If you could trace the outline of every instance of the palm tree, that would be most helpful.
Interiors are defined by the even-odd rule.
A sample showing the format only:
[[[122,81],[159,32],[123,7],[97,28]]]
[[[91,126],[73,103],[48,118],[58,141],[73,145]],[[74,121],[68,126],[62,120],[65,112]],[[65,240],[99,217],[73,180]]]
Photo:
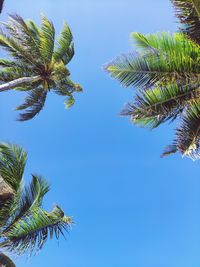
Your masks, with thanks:
[[[134,86],[137,90],[133,101],[126,105],[121,114],[126,116],[130,116],[133,123],[142,126],[146,126],[154,128],[167,121],[173,121],[178,118],[181,124],[176,128],[175,138],[172,144],[166,148],[162,156],[177,152],[194,159],[200,158],[199,150],[200,134],[200,4],[199,0],[171,0],[175,7],[177,16],[183,25],[179,33],[172,34],[168,33],[154,34],[149,34],[145,35],[138,33],[132,33],[131,35],[137,47],[137,52],[120,56],[104,67],[112,77],[120,81],[121,84],[127,87]]]
[[[73,82],[70,78],[70,73],[66,66],[71,60],[74,55],[74,49],[73,38],[70,29],[66,22],[56,43],[55,36],[55,30],[53,24],[42,14],[42,24],[39,29],[33,21],[24,21],[23,18],[17,15],[14,15],[9,17],[8,23],[3,23],[4,26],[0,33],[0,47],[7,51],[11,59],[0,59],[0,92],[12,89],[19,91],[25,91],[28,95],[25,101],[26,102],[15,109],[20,110],[26,110],[19,116],[18,120],[23,121],[31,119],[41,111],[44,106],[47,95],[48,92],[52,91],[59,95],[67,97],[66,106],[69,107],[73,105],[74,101],[73,93],[82,91],[80,85]]]
[[[54,236],[58,239],[60,235],[64,235],[64,231],[68,231],[72,222],[71,218],[65,216],[63,211],[59,206],[55,206],[51,212],[48,212],[42,209],[42,202],[45,195],[49,190],[49,185],[42,177],[36,174],[32,175],[32,180],[30,184],[24,187],[22,179],[25,167],[27,155],[25,151],[22,148],[15,145],[7,144],[0,144],[0,224],[0,266],[12,267],[16,265],[4,254],[6,252],[19,254],[29,253],[31,254],[40,250],[49,238]]]
[[[0,0],[0,13],[1,13],[3,8],[4,0]]]

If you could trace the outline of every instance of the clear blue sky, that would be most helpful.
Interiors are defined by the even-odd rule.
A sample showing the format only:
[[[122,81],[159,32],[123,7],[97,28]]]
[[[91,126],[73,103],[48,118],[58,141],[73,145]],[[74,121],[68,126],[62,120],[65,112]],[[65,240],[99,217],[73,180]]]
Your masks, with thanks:
[[[159,156],[164,146],[170,143],[173,137],[172,126],[165,125],[153,132],[135,127],[125,118],[117,115],[125,103],[132,98],[134,90],[122,88],[116,81],[110,79],[102,70],[102,65],[120,53],[132,50],[129,35],[132,30],[144,33],[162,31],[175,31],[177,27],[169,0],[37,0],[5,0],[5,8],[0,20],[7,20],[7,13],[19,13],[25,18],[31,18],[38,22],[42,11],[55,23],[56,29],[60,30],[63,20],[67,21],[71,27],[75,38],[76,55],[70,66],[72,78],[84,87],[84,93],[78,96],[76,105],[70,110],[64,110],[63,98],[52,94],[48,98],[45,108],[37,118],[29,122],[21,123],[15,121],[17,113],[12,110],[23,100],[24,94],[12,92],[0,94],[0,117],[1,123],[0,140],[13,142],[23,145],[29,153],[29,158],[25,178],[27,182],[32,172],[40,173],[50,181],[52,189],[45,201],[45,207],[50,209],[54,203],[60,204],[68,215],[73,216],[76,223],[66,241],[48,242],[40,254],[30,259],[16,258],[17,266],[24,267],[151,267],[200,267],[200,164],[176,155],[162,160]]]

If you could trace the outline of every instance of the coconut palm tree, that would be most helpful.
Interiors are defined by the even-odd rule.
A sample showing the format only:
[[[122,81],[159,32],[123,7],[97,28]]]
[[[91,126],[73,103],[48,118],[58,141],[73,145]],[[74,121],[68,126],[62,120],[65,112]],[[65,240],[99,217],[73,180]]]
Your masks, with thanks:
[[[1,13],[3,8],[4,0],[0,0],[0,13]]]
[[[3,253],[14,253],[19,254],[29,253],[31,254],[41,249],[48,239],[54,237],[59,238],[60,234],[64,236],[64,232],[68,230],[72,222],[71,218],[65,216],[63,211],[59,206],[55,206],[51,212],[43,211],[42,204],[43,198],[49,190],[49,185],[42,177],[36,174],[32,175],[32,180],[30,184],[24,187],[22,179],[25,167],[27,155],[25,151],[22,148],[15,145],[7,144],[0,144],[0,266],[12,267],[16,265]]]
[[[136,44],[137,52],[120,56],[104,67],[112,77],[120,81],[121,84],[127,87],[135,87],[137,90],[133,101],[126,105],[121,114],[126,116],[130,116],[133,123],[142,126],[146,126],[154,128],[167,121],[173,121],[178,118],[181,124],[176,128],[175,138],[172,144],[166,148],[162,156],[177,152],[195,159],[199,158],[200,126],[200,4],[199,0],[171,0],[176,10],[176,14],[183,26],[179,33],[172,34],[168,33],[154,34],[149,34],[145,35],[138,33],[132,33],[131,36]]]
[[[74,47],[72,34],[66,22],[56,43],[55,36],[55,30],[53,24],[42,14],[42,23],[40,29],[32,20],[24,21],[23,18],[17,15],[14,15],[9,17],[8,23],[3,23],[4,26],[0,33],[0,46],[9,53],[9,59],[0,59],[0,92],[13,89],[27,92],[27,97],[24,103],[16,108],[16,110],[26,110],[17,118],[21,121],[23,121],[31,119],[41,111],[44,106],[48,91],[54,92],[59,95],[68,97],[65,102],[67,107],[73,106],[74,100],[73,93],[82,91],[80,85],[73,82],[70,78],[70,73],[66,66],[71,60],[74,55]]]

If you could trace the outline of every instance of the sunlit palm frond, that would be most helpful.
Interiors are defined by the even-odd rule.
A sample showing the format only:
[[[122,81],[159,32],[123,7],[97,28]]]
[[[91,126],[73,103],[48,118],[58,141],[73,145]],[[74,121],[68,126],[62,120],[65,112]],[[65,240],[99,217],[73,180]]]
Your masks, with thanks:
[[[14,80],[20,79],[22,77],[31,77],[31,75],[35,72],[31,70],[30,70],[24,66],[16,66],[18,65],[11,67],[7,67],[0,69],[0,80],[1,84],[3,83],[12,82]]]
[[[38,42],[39,45],[40,34],[40,31],[38,27],[35,23],[35,22],[31,20],[27,20],[26,23],[27,28],[28,26],[29,32],[36,42]]]
[[[32,59],[36,65],[42,65],[43,63],[43,59],[40,52],[40,46],[39,33],[38,31],[38,36],[36,36],[36,28],[34,28],[35,32],[31,26],[34,23],[24,21],[24,19],[20,16],[16,14],[17,15],[10,15],[9,20],[8,22],[4,24],[6,28],[10,35],[11,37],[15,39],[17,43],[21,45],[26,53],[33,57],[32,58]]]
[[[40,40],[40,51],[41,55],[45,62],[45,64],[49,64],[51,62],[53,54],[54,48],[55,34],[55,30],[53,25],[43,14],[42,17],[42,23],[41,28],[39,32]]]
[[[38,58],[34,57],[34,55],[28,51],[16,40],[14,36],[8,35],[4,32],[1,29],[0,36],[0,46],[8,52],[10,56],[16,60],[24,63],[27,64],[32,67],[38,68],[41,66],[38,66]]]
[[[189,80],[197,80],[200,74],[200,64],[199,64],[183,51],[180,51],[177,55],[175,52],[173,56],[163,53],[157,54],[153,53],[147,56],[131,53],[127,55],[123,55],[117,58],[107,65],[105,68],[112,77],[120,81],[121,84],[127,87],[129,86],[142,87],[150,87],[157,83],[167,83],[176,81],[180,81],[185,83]]]
[[[137,32],[133,32],[132,34],[131,32],[131,37],[135,45],[139,52],[143,52],[146,55],[151,55],[163,53],[167,56],[167,60],[172,61],[180,58],[187,57],[190,61],[194,60],[195,61],[199,61],[199,59],[200,47],[190,39],[186,37],[183,33],[175,33],[173,34],[165,32],[154,34],[147,34],[145,35]]]
[[[65,22],[64,25],[64,26],[62,31],[57,41],[58,44],[54,52],[54,59],[57,61],[63,61],[65,65],[68,64],[74,55],[74,50],[73,37],[71,31],[69,27]]]
[[[182,31],[186,34],[192,39],[199,44],[200,44],[200,4],[199,0],[171,0],[171,1],[174,6],[176,10],[176,14],[177,18],[181,21],[182,26],[180,27]]]
[[[0,57],[0,67],[2,68],[7,67],[16,68],[14,67],[19,68],[20,68],[24,69],[28,67],[28,65],[23,63],[23,64],[19,62],[14,61],[6,59],[1,59]]]

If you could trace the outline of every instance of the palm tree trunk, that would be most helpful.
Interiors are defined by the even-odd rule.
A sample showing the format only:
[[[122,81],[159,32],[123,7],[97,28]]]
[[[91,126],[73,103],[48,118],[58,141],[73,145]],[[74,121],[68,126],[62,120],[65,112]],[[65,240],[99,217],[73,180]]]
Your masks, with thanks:
[[[32,77],[25,77],[19,78],[9,82],[0,85],[0,92],[9,90],[18,86],[24,83],[26,83],[33,82],[39,80],[40,76],[34,76]]]
[[[0,252],[0,267],[16,267],[16,266],[12,260],[7,256],[4,254]]]
[[[6,202],[14,197],[15,193],[9,185],[5,182],[1,176],[0,177],[0,211],[1,209],[5,204]]]
[[[2,12],[4,0],[0,0],[0,14]]]
[[[198,0],[192,0],[192,2],[195,8],[197,13],[198,13],[199,19],[200,17],[200,1]]]

